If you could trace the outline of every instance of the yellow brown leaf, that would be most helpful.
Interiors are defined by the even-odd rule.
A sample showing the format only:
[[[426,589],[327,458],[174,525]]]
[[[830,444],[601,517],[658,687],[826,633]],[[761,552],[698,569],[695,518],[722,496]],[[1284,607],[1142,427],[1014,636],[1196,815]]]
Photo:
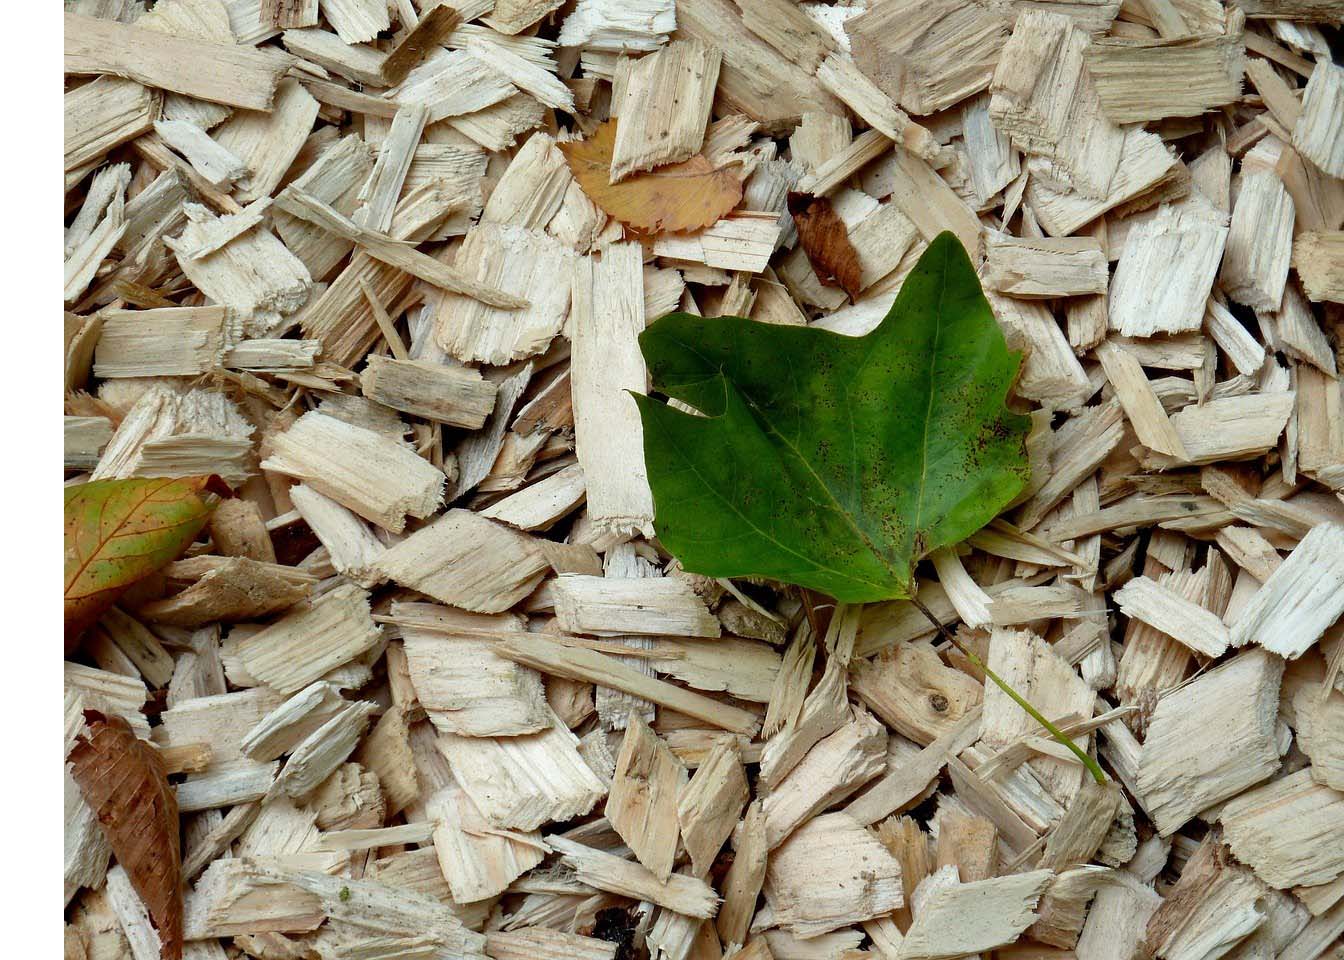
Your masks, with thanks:
[[[160,937],[162,960],[180,960],[183,950],[183,910],[179,818],[176,800],[157,751],[148,743],[137,738],[126,720],[88,709],[84,715],[87,726],[69,754],[70,772],[108,839],[117,860],[126,871]]]
[[[140,478],[96,481],[66,488],[64,516],[64,613],[67,650],[85,629],[94,623],[128,588],[178,557],[204,526],[219,499],[214,494],[228,491],[216,477],[173,478]]]
[[[617,120],[611,120],[599,126],[586,140],[558,144],[585,195],[605,212],[627,226],[644,233],[680,232],[700,229],[715,222],[734,208],[742,198],[742,184],[730,169],[716,169],[707,158],[698,154],[682,162],[631,175],[616,184],[609,183]]]

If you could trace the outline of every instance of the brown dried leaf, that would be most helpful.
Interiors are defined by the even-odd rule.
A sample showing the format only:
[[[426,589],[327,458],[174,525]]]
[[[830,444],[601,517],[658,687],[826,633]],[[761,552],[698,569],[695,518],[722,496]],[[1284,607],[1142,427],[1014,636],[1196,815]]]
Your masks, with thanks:
[[[824,285],[842,288],[853,301],[862,290],[861,268],[856,251],[848,237],[847,228],[826,197],[819,197],[804,193],[790,192],[787,199],[788,208],[797,228],[799,240],[820,282]]]
[[[617,120],[610,120],[597,128],[588,139],[558,144],[571,170],[585,194],[599,207],[623,224],[646,233],[693,231],[712,224],[734,208],[742,198],[742,183],[727,169],[715,169],[708,159],[698,154],[682,162],[631,175],[616,184],[609,183]]]
[[[69,755],[71,773],[107,837],[118,862],[124,867],[159,934],[163,960],[180,960],[183,950],[183,909],[179,823],[177,803],[159,755],[150,744],[137,738],[127,721],[89,709],[84,714],[87,725]]]

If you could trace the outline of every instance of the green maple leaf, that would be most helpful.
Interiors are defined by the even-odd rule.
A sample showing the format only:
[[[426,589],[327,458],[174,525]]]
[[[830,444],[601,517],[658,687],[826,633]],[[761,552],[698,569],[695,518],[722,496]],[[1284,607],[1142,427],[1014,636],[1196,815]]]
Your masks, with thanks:
[[[933,550],[962,541],[991,520],[1020,493],[1029,478],[1028,418],[1007,409],[1006,400],[1021,358],[1008,350],[964,248],[948,231],[934,239],[905,282],[882,324],[862,338],[847,337],[812,328],[770,325],[735,317],[703,318],[681,313],[660,318],[639,336],[654,387],[703,415],[687,413],[645,396],[635,395],[643,423],[646,466],[655,504],[655,531],[688,570],[717,577],[762,576],[815,589],[849,604],[912,596],[913,565]],[[1098,764],[948,632],[946,637],[1085,765],[1100,785],[1107,782]]]
[[[655,388],[705,414],[688,414],[648,397],[636,396],[643,422],[646,461],[660,541],[691,571],[718,577],[756,575],[809,587],[849,603],[909,597],[914,564],[930,551],[962,541],[996,516],[1022,490],[1030,475],[1025,443],[1030,421],[1004,405],[1021,358],[1008,350],[965,251],[947,231],[930,243],[880,326],[861,338],[811,328],[772,325],[735,317],[703,318],[679,312],[649,325],[639,338]]]

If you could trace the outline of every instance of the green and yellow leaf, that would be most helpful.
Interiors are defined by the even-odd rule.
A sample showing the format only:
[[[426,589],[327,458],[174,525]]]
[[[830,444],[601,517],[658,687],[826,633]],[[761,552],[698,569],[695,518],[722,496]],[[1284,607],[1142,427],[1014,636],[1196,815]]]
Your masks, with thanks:
[[[65,633],[67,646],[102,615],[127,589],[180,556],[204,526],[219,499],[214,492],[222,492],[223,486],[215,477],[143,478],[95,481],[66,488],[64,514]]]

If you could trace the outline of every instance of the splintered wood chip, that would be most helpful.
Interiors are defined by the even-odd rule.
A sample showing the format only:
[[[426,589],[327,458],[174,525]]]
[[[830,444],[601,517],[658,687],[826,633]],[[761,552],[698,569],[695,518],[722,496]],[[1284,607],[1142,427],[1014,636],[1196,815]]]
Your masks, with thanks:
[[[843,289],[853,301],[862,289],[862,268],[845,224],[834,210],[829,199],[798,192],[789,192],[787,200],[788,209],[797,228],[799,240],[818,279],[823,285]]]
[[[742,183],[728,169],[716,169],[705,156],[697,154],[682,162],[631,175],[615,185],[610,183],[612,159],[618,121],[611,120],[599,126],[587,140],[560,143],[559,147],[582,190],[595,204],[625,225],[646,233],[678,232],[696,230],[714,223],[734,208],[742,197]]]
[[[178,806],[158,752],[148,743],[137,738],[126,720],[88,709],[83,713],[87,726],[68,756],[72,775],[106,835],[118,862],[124,866],[159,935],[163,960],[181,960],[183,949],[183,909]]]

